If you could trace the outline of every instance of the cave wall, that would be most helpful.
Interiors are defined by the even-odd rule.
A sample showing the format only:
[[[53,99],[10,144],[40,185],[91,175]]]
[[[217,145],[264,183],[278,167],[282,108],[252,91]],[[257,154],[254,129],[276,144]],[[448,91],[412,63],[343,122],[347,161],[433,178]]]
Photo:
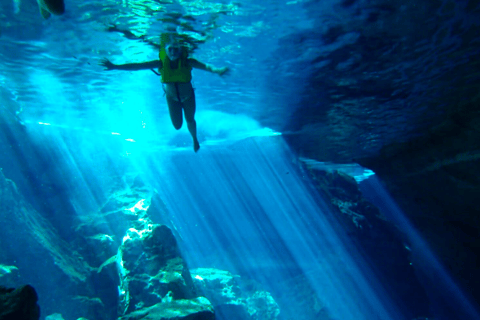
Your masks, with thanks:
[[[480,252],[480,209],[478,202],[480,191],[480,114],[478,100],[474,100],[463,106],[458,106],[440,123],[432,128],[422,136],[403,143],[394,143],[384,147],[378,156],[358,159],[360,164],[373,170],[410,220],[437,255],[442,263],[474,301],[480,301],[480,275],[478,271]]]
[[[480,51],[479,30],[480,8],[480,1],[433,1],[421,3],[413,1],[336,1],[319,5],[320,1],[309,1],[304,3],[315,26],[312,30],[293,31],[279,41],[278,58],[272,57],[269,62],[276,71],[285,60],[291,62],[289,69],[302,79],[304,84],[295,97],[302,96],[301,101],[285,100],[284,107],[292,109],[288,123],[283,127],[272,127],[281,132],[293,150],[303,157],[323,162],[346,163],[354,162],[374,171],[385,187],[446,268],[473,301],[480,301],[480,276],[477,271],[480,249],[480,208],[477,202],[480,189],[480,117],[479,113],[480,63],[477,57]],[[278,85],[277,74],[272,72],[271,82],[272,92]],[[299,70],[309,70],[308,74],[295,72]],[[316,53],[307,56],[304,52]]]

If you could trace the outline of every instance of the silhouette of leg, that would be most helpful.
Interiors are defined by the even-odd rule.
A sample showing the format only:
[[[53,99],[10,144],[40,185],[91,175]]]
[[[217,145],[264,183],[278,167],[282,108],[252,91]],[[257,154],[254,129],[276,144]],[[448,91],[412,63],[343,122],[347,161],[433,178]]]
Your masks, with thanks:
[[[179,130],[182,126],[183,121],[182,108],[182,103],[176,101],[167,95],[167,98],[166,96],[170,117],[171,121],[176,130]]]
[[[194,147],[194,151],[196,152],[199,150],[200,146],[197,137],[197,131],[195,118],[196,104],[194,92],[191,97],[185,101],[183,103],[184,114],[188,129],[193,139]]]

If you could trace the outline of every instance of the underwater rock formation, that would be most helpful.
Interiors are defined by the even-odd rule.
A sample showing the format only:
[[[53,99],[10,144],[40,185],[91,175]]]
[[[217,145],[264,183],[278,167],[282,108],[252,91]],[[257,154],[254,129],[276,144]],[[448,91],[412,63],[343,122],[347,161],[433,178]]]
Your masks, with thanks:
[[[171,230],[164,225],[148,225],[148,229],[138,230],[131,228],[125,237],[123,243],[118,249],[117,260],[117,266],[120,277],[120,314],[124,315],[141,308],[150,307],[160,302],[190,299],[196,298],[197,296],[190,273],[179,251],[176,240]]]
[[[124,316],[120,317],[119,320],[215,320],[215,315],[212,307],[209,301],[204,296],[192,299],[167,300],[149,307],[136,311]]]
[[[407,316],[409,311],[411,317],[429,314],[429,301],[424,289],[418,278],[414,268],[411,263],[411,253],[407,246],[405,238],[395,225],[387,220],[380,212],[378,208],[364,198],[356,181],[351,177],[337,171],[329,172],[314,170],[307,170],[317,189],[325,199],[329,199],[334,215],[333,219],[339,222],[336,234],[346,234],[353,244],[350,254],[366,260],[375,269],[375,274],[384,285],[389,288],[390,293],[401,306]]]
[[[78,241],[83,241],[82,245],[86,250],[82,252],[86,259],[93,265],[97,265],[105,261],[116,254],[118,248],[122,243],[122,239],[129,228],[142,229],[146,223],[150,223],[152,220],[150,210],[153,194],[152,190],[137,179],[124,176],[123,178],[117,177],[112,177],[112,184],[110,192],[106,195],[106,199],[102,206],[95,211],[88,213],[83,213],[78,217],[79,223],[75,226],[79,236]],[[90,248],[96,248],[92,251]]]
[[[38,320],[40,317],[40,308],[37,303],[38,299],[37,293],[33,287],[29,285],[25,285],[16,289],[10,288],[0,287],[0,320]]]
[[[15,287],[16,278],[18,277],[18,269],[16,266],[12,266],[4,265],[0,264],[0,280],[3,286],[10,287]],[[0,257],[6,257],[7,255],[2,252],[0,247]]]
[[[480,179],[477,173],[480,172],[480,113],[478,106],[479,98],[466,105],[456,105],[453,112],[439,124],[429,129],[423,136],[401,143],[393,143],[383,148],[378,156],[359,159],[359,163],[374,170],[394,199],[413,225],[422,235],[441,262],[465,291],[471,296],[473,301],[480,301],[480,275],[478,271],[480,252],[480,209],[478,205],[478,197],[480,193]],[[438,280],[429,279],[428,275],[423,275],[428,287]],[[424,264],[430,262],[418,260],[418,263]],[[420,258],[420,252],[416,257]]]
[[[191,271],[195,285],[198,291],[210,300],[215,310],[216,319],[269,320],[276,320],[280,313],[280,308],[269,292],[254,290],[245,290],[242,286],[242,282],[239,276],[236,276],[227,271],[210,268],[198,268]]]
[[[141,244],[136,242],[139,237],[144,237],[153,231],[149,238],[159,235],[152,228],[159,224],[171,224],[166,207],[158,195],[135,174],[127,174],[120,176],[112,176],[110,189],[102,206],[96,210],[80,217],[80,222],[76,227],[78,232],[76,241],[84,258],[92,265],[98,266],[97,272],[92,275],[92,279],[95,284],[96,294],[104,304],[104,308],[112,311],[116,315],[119,303],[118,287],[120,283],[117,264],[122,257],[116,253],[133,254],[134,247],[146,245],[152,247],[150,252],[154,255],[155,249],[153,243],[148,243],[149,240],[142,238]],[[145,296],[140,296],[133,303],[140,307],[145,302],[145,306],[150,306],[162,300],[158,297],[149,295],[154,289],[144,292],[147,300],[141,301]],[[134,290],[141,290],[142,282],[136,280],[131,282]],[[176,244],[175,239],[169,238],[167,243],[162,243],[167,249]],[[120,314],[124,314],[125,305],[122,305]],[[144,272],[135,267],[133,272]],[[130,260],[140,258],[128,256]],[[124,244],[127,240],[135,243]],[[159,255],[163,249],[157,248]],[[128,250],[122,253],[119,248]],[[121,295],[119,299],[124,299],[125,295]],[[154,267],[153,260],[149,267]],[[167,292],[161,291],[164,297]]]
[[[6,178],[0,169],[0,217],[5,223],[4,228],[0,228],[3,238],[13,241],[20,241],[25,243],[25,248],[29,248],[41,244],[41,250],[46,252],[45,255],[51,257],[57,267],[61,269],[67,276],[74,281],[85,281],[89,272],[89,266],[83,263],[74,250],[72,250],[67,242],[60,238],[56,231],[49,222],[26,201],[20,193],[14,181]]]
[[[83,213],[78,218],[79,222],[75,227],[78,233],[77,239],[79,246],[86,249],[82,253],[86,260],[92,265],[98,265],[103,263],[116,254],[118,247],[122,244],[122,240],[126,233],[130,228],[141,229],[145,228],[148,224],[162,224],[166,225],[172,229],[173,226],[168,218],[168,211],[163,202],[157,194],[136,175],[125,174],[123,177],[111,177],[111,190],[107,193],[106,198],[102,206],[98,210],[87,213]],[[95,247],[95,251],[90,249]]]
[[[305,4],[316,28],[291,34],[280,40],[279,54],[272,57],[271,89],[289,87],[284,85],[301,81],[306,85],[290,97],[304,96],[301,102],[292,101],[287,97],[276,106],[289,115],[282,127],[276,126],[266,115],[263,124],[285,133],[284,138],[299,155],[312,159],[340,163],[358,163],[374,172],[447,270],[474,301],[480,301],[480,276],[477,271],[480,252],[480,213],[478,204],[480,163],[479,98],[478,53],[480,49],[478,18],[478,1],[457,2],[441,1],[419,3],[412,1],[395,2],[379,0],[366,6],[360,1],[342,1],[332,6],[336,20],[321,11],[331,12],[313,1]],[[292,57],[291,77],[278,77],[276,70],[284,65],[285,56]],[[313,52],[308,48],[318,48],[312,55],[298,55],[299,52]]]
[[[15,182],[6,178],[0,169],[0,221],[0,233],[2,237],[0,244],[0,253],[2,253],[2,263],[8,265],[10,270],[14,270],[17,275],[17,280],[33,284],[41,296],[46,301],[54,301],[60,295],[69,296],[70,292],[78,294],[88,291],[89,285],[87,280],[91,270],[74,248],[58,234],[57,230],[37,211],[31,205],[19,192]],[[62,306],[62,314],[67,308],[75,313],[74,304],[78,307],[78,303],[68,298]],[[42,306],[42,309],[48,313],[53,313],[58,306]],[[21,254],[11,248],[22,248]]]

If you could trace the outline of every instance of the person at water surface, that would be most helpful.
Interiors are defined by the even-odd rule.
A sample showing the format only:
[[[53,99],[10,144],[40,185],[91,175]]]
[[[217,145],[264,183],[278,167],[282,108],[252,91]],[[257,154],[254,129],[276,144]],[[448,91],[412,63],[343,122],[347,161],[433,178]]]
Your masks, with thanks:
[[[192,78],[191,68],[203,70],[223,76],[229,72],[228,67],[218,68],[214,67],[189,57],[187,48],[183,46],[171,35],[161,35],[161,42],[159,54],[159,60],[155,60],[141,63],[114,64],[109,60],[105,58],[101,60],[100,65],[104,66],[106,70],[123,70],[132,71],[158,68],[161,78],[163,89],[165,93],[170,116],[173,125],[177,130],[181,128],[183,123],[183,119],[182,110],[186,121],[188,129],[193,139],[193,145],[195,153],[199,150],[200,146],[197,136],[197,130],[195,118],[196,105],[194,89],[191,82]]]
[[[51,14],[60,15],[64,14],[65,10],[65,7],[64,0],[37,0],[38,5],[40,10],[40,12],[43,18],[46,19],[50,18]]]

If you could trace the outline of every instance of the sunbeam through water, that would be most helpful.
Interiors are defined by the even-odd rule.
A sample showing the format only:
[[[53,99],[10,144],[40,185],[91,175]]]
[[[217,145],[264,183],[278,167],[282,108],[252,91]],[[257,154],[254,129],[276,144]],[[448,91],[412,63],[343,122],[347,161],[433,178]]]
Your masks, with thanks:
[[[0,291],[0,320],[179,320],[477,320],[480,282],[477,263],[480,255],[479,170],[479,97],[480,1],[254,0],[9,0],[0,2]]]

